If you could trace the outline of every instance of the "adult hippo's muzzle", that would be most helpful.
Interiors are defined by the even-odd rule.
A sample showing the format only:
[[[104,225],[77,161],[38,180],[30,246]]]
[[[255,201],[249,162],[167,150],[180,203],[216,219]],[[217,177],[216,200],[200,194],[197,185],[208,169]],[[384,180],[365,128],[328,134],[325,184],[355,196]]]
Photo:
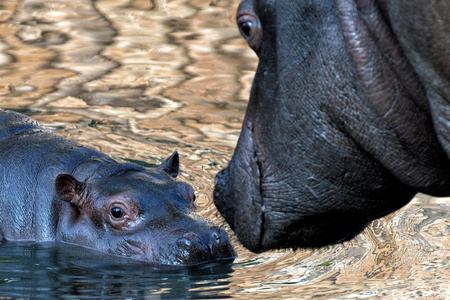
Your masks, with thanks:
[[[385,1],[343,0],[283,1],[246,0],[241,3],[237,15],[237,22],[243,36],[258,55],[259,61],[241,134],[229,166],[217,175],[214,196],[215,204],[245,246],[255,252],[276,248],[318,247],[347,240],[362,230],[368,222],[402,207],[418,192],[439,196],[450,196],[450,164],[445,148],[449,149],[448,110],[450,83],[448,21],[449,2],[430,2],[424,10],[418,1],[403,0]],[[420,23],[425,29],[417,28]]]
[[[309,162],[307,156],[301,161],[287,153],[283,148],[289,149],[290,145],[280,145],[274,138],[266,144],[272,147],[264,147],[260,144],[268,137],[260,135],[254,139],[253,134],[261,134],[257,128],[252,128],[252,122],[246,120],[235,152],[229,166],[217,174],[215,183],[214,200],[217,207],[245,247],[255,252],[260,252],[276,248],[318,247],[351,239],[362,230],[369,221],[393,211],[405,204],[414,195],[414,191],[400,182],[379,164],[366,157],[358,158],[357,162],[365,162],[362,166],[348,162],[339,162],[338,157],[325,157],[322,151],[333,153],[331,149],[317,150],[314,156],[325,158],[328,168],[314,168],[314,163]],[[374,174],[370,178],[360,177],[358,182],[348,168],[359,174],[370,168]],[[335,155],[342,151],[336,150]]]
[[[264,211],[261,192],[261,173],[256,155],[240,156],[241,160],[233,159],[227,168],[218,173],[215,180],[214,201],[217,207],[246,247],[254,251],[261,247],[264,230],[263,226],[264,222]],[[249,135],[245,135],[246,131],[241,134],[240,145],[236,151],[247,151],[248,153],[255,154],[252,148],[252,141]]]

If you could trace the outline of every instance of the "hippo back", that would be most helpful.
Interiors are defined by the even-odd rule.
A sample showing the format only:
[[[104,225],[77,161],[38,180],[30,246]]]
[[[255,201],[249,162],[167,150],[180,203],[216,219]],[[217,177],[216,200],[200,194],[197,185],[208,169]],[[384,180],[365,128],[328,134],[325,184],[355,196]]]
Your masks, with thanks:
[[[15,112],[0,110],[0,171],[0,236],[9,240],[24,240],[47,241],[55,239],[56,230],[61,203],[55,198],[54,187],[54,180],[59,173],[72,173],[77,166],[89,160],[112,160],[105,155],[92,149],[86,148],[76,143],[58,136],[49,130],[40,126],[38,122]]]
[[[9,111],[4,110],[0,110],[0,141],[9,138],[22,132],[26,132],[30,133],[35,132],[42,132],[43,130],[36,121],[25,116],[21,114],[19,114]]]

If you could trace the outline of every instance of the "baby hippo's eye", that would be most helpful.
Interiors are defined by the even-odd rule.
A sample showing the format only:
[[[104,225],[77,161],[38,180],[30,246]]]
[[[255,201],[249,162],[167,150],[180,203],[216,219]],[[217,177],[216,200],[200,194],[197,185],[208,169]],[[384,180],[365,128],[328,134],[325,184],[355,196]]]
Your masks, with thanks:
[[[113,207],[111,210],[111,214],[113,218],[118,219],[122,218],[124,215],[124,210],[123,212],[122,208],[118,207]]]
[[[104,210],[102,210],[103,214],[106,218],[107,223],[113,228],[117,230],[130,230],[139,224],[140,217],[141,213],[140,207],[138,203],[130,197],[121,195],[112,200]]]

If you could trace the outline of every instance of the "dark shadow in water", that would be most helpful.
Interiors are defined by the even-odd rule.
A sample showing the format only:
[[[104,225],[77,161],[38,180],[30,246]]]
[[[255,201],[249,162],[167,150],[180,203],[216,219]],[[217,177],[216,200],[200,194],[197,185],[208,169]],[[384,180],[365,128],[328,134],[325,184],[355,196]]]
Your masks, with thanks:
[[[175,298],[179,299],[196,298],[216,299],[225,297],[219,296],[220,291],[228,290],[228,279],[233,271],[230,263],[225,262],[188,268],[178,268],[154,265],[107,255],[99,252],[81,247],[59,243],[32,243],[0,242],[0,293],[1,297],[54,299],[61,298],[75,298],[79,299],[96,297],[107,298],[127,297],[153,299]]]

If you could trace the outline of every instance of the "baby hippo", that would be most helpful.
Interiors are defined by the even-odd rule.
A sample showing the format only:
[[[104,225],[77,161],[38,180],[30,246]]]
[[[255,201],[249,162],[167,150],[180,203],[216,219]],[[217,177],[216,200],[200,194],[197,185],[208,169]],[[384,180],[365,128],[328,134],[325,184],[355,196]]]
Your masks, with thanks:
[[[194,213],[194,192],[192,187],[185,183],[175,181],[179,166],[177,151],[154,170],[150,170],[135,164],[119,162],[102,153],[56,135],[25,115],[0,109],[0,239],[19,241],[58,241],[84,246],[118,256],[165,265],[193,265],[208,262],[234,259],[234,253],[225,232]]]

